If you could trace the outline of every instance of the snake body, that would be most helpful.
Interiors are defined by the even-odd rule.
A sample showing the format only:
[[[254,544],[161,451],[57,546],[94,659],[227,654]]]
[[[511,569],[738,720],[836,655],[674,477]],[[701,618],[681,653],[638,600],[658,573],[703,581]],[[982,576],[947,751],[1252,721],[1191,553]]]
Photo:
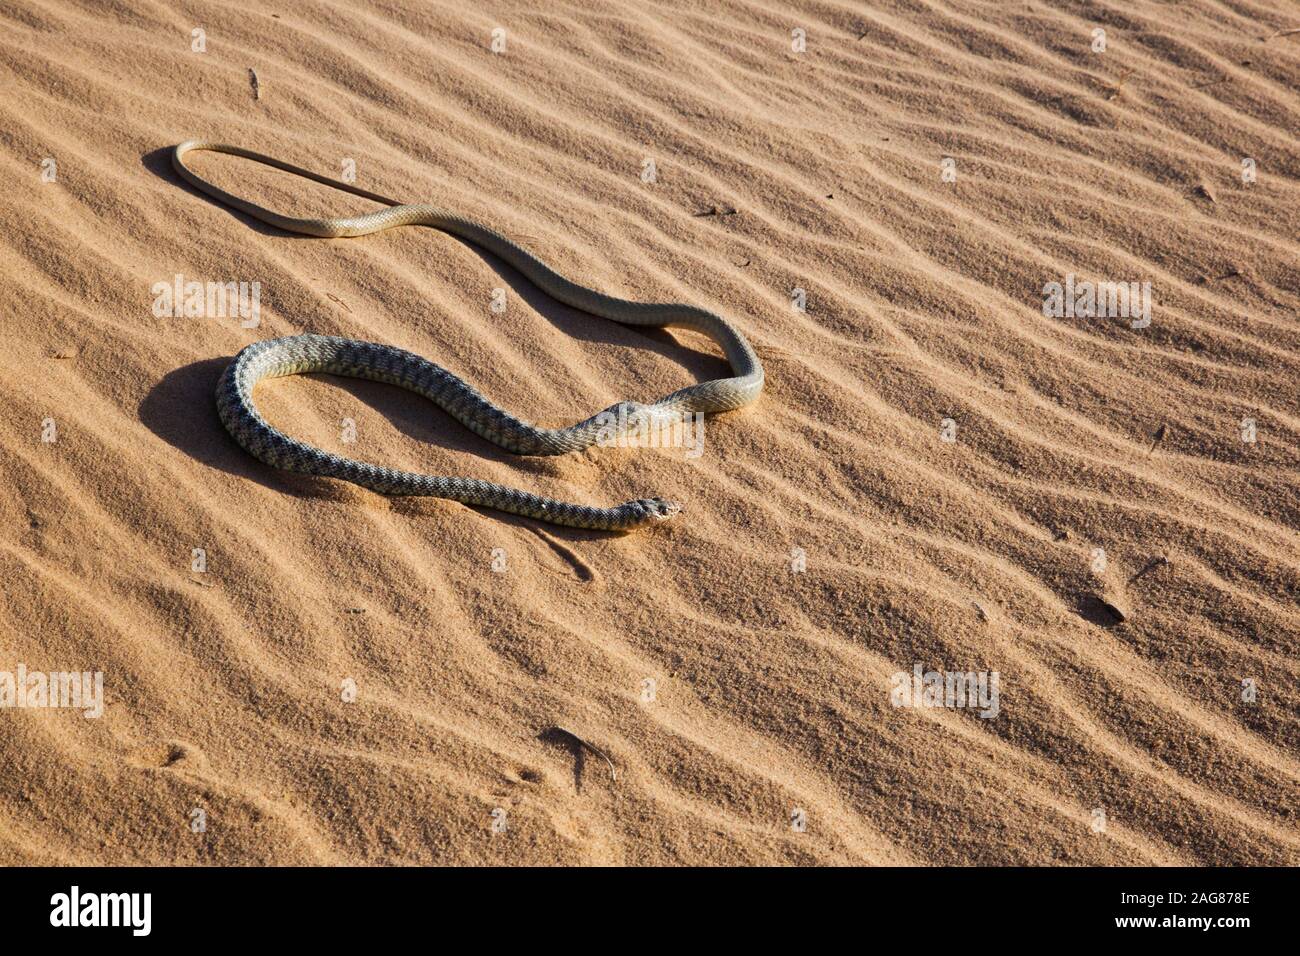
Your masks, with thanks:
[[[573,504],[472,478],[425,475],[374,465],[332,454],[291,438],[270,425],[258,412],[252,395],[259,380],[296,374],[322,373],[391,383],[425,396],[476,433],[507,450],[521,455],[553,455],[582,450],[619,434],[647,422],[669,422],[685,414],[729,411],[753,402],[762,390],[764,374],[760,359],[744,337],[729,321],[707,310],[683,304],[638,303],[605,295],[564,278],[506,236],[469,219],[426,204],[405,204],[240,147],[194,140],[176,146],[171,157],[177,173],[194,187],[229,206],[285,231],[326,238],[360,236],[403,225],[427,225],[468,241],[502,258],[549,296],[574,308],[627,325],[686,328],[705,334],[721,347],[735,375],[688,386],[649,405],[624,401],[571,426],[553,429],[534,426],[500,408],[455,374],[411,352],[381,344],[312,334],[265,340],[245,347],[223,373],[216,392],[217,409],[223,424],[240,445],[259,460],[285,470],[345,480],[388,495],[434,496],[578,528],[619,531],[633,529],[667,519],[681,510],[681,505],[659,498],[639,499],[609,508]],[[249,159],[392,207],[356,217],[292,219],[240,198],[203,179],[184,163],[185,154],[203,149]]]

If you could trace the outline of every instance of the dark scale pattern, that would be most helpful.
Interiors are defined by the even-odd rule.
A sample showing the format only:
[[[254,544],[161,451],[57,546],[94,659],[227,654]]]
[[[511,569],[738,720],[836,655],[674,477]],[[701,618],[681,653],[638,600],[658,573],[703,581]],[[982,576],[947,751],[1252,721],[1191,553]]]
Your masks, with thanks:
[[[219,418],[241,446],[264,463],[289,471],[342,479],[390,496],[411,495],[440,497],[569,526],[601,530],[627,530],[676,515],[681,506],[658,498],[639,499],[611,508],[598,508],[558,501],[478,479],[425,475],[373,465],[329,453],[291,438],[266,423],[253,403],[253,388],[261,379],[316,372],[380,381],[400,386],[428,397],[473,430],[509,450],[524,454],[552,454],[589,447],[596,442],[595,417],[570,429],[550,430],[537,428],[500,409],[452,373],[412,353],[380,345],[332,337],[305,335],[259,342],[244,348],[222,375],[216,396]]]

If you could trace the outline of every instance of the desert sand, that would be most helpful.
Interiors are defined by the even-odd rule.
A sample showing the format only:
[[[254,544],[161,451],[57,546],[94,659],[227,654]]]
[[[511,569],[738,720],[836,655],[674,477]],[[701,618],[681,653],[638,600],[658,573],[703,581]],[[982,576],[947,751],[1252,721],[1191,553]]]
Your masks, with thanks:
[[[1293,864],[1300,862],[1300,256],[1300,9],[1285,0],[979,3],[938,0],[617,3],[197,2],[7,0],[0,4],[0,244],[0,448],[0,670],[102,672],[103,715],[18,705],[0,710],[0,864]],[[520,416],[553,426],[726,373],[718,352],[693,334],[632,330],[555,304],[490,255],[426,227],[333,241],[284,234],[199,195],[172,172],[168,150],[191,137],[240,144],[405,201],[441,204],[500,229],[574,281],[626,298],[695,303],[730,317],[757,346],[768,374],[757,405],[707,420],[702,455],[675,448],[600,448],[564,458],[515,458],[477,437],[415,394],[377,384],[302,375],[262,385],[257,401],[276,426],[324,449],[417,472],[472,476],[601,506],[655,494],[685,503],[674,520],[638,534],[580,533],[438,500],[391,499],[339,482],[279,473],[252,459],[222,430],[211,395],[223,367],[249,342],[311,331],[397,345],[444,365]],[[194,168],[234,191],[294,216],[353,214],[375,204],[229,157],[196,153]],[[896,706],[896,673],[998,672],[998,708]],[[1149,318],[1044,314],[1048,284],[1133,281],[1150,290]],[[158,314],[156,285],[257,282],[257,326],[235,315]]]

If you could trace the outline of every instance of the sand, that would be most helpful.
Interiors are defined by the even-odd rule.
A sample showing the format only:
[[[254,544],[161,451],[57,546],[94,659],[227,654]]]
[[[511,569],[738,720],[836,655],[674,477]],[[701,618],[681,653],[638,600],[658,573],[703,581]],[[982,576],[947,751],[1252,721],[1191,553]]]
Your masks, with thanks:
[[[1,243],[0,670],[102,672],[103,715],[29,706],[0,709],[0,864],[1295,864],[1300,861],[1300,535],[1300,145],[1300,16],[1289,2],[844,2],[512,3],[184,3],[0,2]],[[638,332],[556,305],[491,257],[429,228],[337,241],[283,235],[196,194],[171,173],[168,149],[194,136],[259,149],[371,190],[455,209],[504,231],[572,279],[626,298],[697,303],[731,317],[760,350],[769,377],[757,405],[707,421],[704,450],[605,448],[555,459],[514,459],[417,397],[386,385],[301,377],[265,384],[257,397],[273,423],[322,448],[415,471],[470,475],[603,506],[655,493],[685,503],[686,513],[646,534],[579,533],[437,500],[392,500],[346,484],[274,473],[224,433],[211,397],[218,374],[241,347],[264,338],[315,331],[395,344],[442,363],[518,414],[551,425],[726,373],[716,349],[688,333]],[[197,154],[196,170],[291,215],[342,215],[374,205],[234,158]],[[1048,283],[1134,282],[1151,291],[1150,319],[1043,314]],[[156,315],[156,284],[258,282],[259,325],[228,315]],[[969,706],[894,706],[914,671],[998,673],[996,717]]]

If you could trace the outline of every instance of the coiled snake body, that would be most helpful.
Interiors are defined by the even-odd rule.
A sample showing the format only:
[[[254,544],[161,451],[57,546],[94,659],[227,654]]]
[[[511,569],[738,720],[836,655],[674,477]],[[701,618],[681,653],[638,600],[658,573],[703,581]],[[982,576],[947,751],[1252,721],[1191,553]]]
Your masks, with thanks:
[[[555,300],[597,316],[630,325],[683,327],[703,333],[720,345],[735,376],[691,385],[648,405],[623,401],[577,424],[555,429],[537,427],[501,409],[456,375],[413,353],[385,345],[322,335],[300,335],[259,342],[244,348],[224,372],[217,388],[217,406],[222,423],[245,450],[269,465],[291,471],[347,480],[384,494],[435,496],[568,526],[605,530],[629,530],[668,518],[682,510],[678,504],[658,498],[636,499],[609,509],[573,504],[476,479],[416,474],[361,462],[317,449],[277,431],[259,414],[253,400],[253,388],[263,379],[304,373],[324,373],[391,383],[426,396],[473,431],[511,452],[526,455],[552,455],[581,450],[618,435],[611,422],[630,428],[644,422],[666,422],[684,414],[728,411],[752,403],[763,389],[764,373],[760,360],[743,335],[721,316],[689,305],[637,303],[608,296],[569,281],[503,235],[476,222],[428,205],[407,205],[236,146],[192,140],[175,147],[171,158],[178,174],[196,188],[230,206],[280,229],[318,237],[356,237],[403,225],[428,225],[466,240],[499,256]],[[301,219],[286,217],[233,195],[200,177],[185,165],[185,154],[199,149],[227,153],[274,167],[391,207],[356,217]]]

